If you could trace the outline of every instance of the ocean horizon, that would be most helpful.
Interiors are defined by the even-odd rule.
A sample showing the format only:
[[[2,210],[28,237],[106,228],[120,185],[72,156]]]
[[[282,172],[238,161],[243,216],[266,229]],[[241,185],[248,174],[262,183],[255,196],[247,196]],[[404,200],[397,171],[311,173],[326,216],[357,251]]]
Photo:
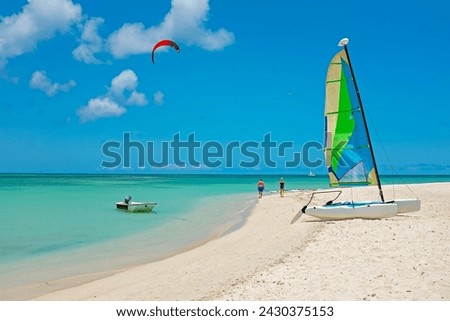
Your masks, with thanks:
[[[266,193],[277,193],[279,177],[285,178],[287,190],[308,190],[328,187],[328,177],[324,175],[311,176],[303,175],[245,174],[97,174],[13,174],[5,173],[0,175],[0,288],[14,287],[80,275],[121,269],[140,264],[156,261],[197,246],[237,228],[244,223],[250,209],[257,201],[256,183],[259,178],[263,178],[266,184]],[[115,209],[115,202],[121,201],[128,195],[132,195],[134,201],[154,201],[159,203],[151,214],[131,214]],[[406,184],[440,182],[450,182],[450,175],[381,176],[383,184]]]

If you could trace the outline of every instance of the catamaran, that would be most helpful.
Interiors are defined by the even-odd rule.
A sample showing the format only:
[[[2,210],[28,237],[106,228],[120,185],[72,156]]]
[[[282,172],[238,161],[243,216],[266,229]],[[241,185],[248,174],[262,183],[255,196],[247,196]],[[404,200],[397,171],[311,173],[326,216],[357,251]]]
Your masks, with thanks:
[[[325,144],[324,153],[331,187],[341,187],[359,185],[377,185],[379,193],[380,200],[357,202],[350,201],[346,202],[334,202],[342,192],[336,190],[337,196],[322,206],[309,206],[314,196],[323,193],[328,193],[332,191],[322,191],[313,193],[310,200],[294,218],[291,223],[295,222],[303,213],[322,219],[330,220],[359,218],[368,219],[375,219],[391,217],[399,213],[418,211],[420,207],[420,199],[401,199],[386,201],[383,192],[375,159],[364,110],[347,48],[348,38],[343,38],[338,45],[344,48],[334,56],[329,66],[326,81],[325,118]]]

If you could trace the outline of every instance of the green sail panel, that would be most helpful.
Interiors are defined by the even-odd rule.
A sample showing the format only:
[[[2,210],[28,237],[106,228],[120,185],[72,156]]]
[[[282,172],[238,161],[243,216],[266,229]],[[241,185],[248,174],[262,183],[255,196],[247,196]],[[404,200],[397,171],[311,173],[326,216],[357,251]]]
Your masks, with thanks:
[[[325,118],[325,158],[331,187],[354,185],[371,185],[377,183],[377,179],[370,148],[369,147],[367,133],[364,126],[362,115],[350,69],[347,56],[344,49],[334,56],[329,66],[326,81]]]

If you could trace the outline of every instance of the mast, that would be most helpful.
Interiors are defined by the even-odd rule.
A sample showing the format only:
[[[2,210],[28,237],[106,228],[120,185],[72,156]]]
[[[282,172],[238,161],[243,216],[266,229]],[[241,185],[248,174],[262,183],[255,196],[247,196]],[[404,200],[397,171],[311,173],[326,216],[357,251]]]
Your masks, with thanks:
[[[346,37],[339,42],[339,46],[343,46],[347,57],[349,66],[356,92],[359,105],[360,105],[363,122],[367,136],[368,140],[369,148],[371,153],[371,157],[374,165],[374,169],[376,177],[380,197],[383,204],[385,201],[380,179],[379,176],[375,158],[373,149],[369,132],[367,123],[363,106],[355,76],[348,51],[347,46],[349,40]]]

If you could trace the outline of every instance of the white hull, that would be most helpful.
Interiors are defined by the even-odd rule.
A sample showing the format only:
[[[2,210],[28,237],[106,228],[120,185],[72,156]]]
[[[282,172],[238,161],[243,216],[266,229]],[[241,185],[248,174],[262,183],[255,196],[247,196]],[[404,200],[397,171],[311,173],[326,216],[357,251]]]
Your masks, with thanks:
[[[414,212],[421,210],[420,209],[421,204],[419,199],[397,199],[393,201],[393,202],[397,204],[397,213],[401,213]]]
[[[123,202],[117,202],[116,205],[117,209],[126,210],[130,212],[151,212],[153,208],[158,204],[154,202],[131,202],[127,203]]]
[[[338,203],[330,205],[311,207],[306,207],[305,214],[324,220],[337,220],[361,218],[362,219],[378,219],[392,217],[397,214],[397,203],[366,202],[361,203]]]

